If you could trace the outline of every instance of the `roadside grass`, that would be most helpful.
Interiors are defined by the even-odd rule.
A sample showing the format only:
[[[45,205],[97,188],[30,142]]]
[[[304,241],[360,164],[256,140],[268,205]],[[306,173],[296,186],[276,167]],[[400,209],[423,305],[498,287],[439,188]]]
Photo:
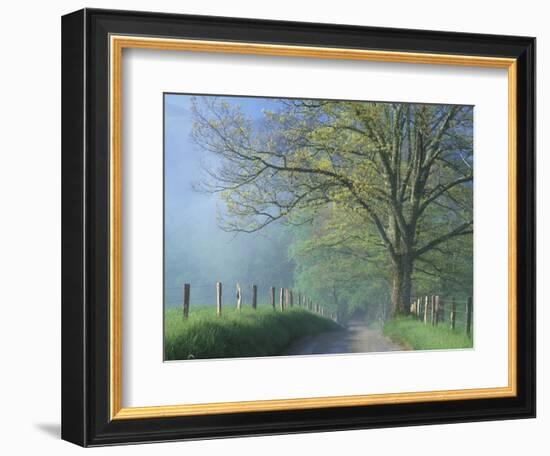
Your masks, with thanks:
[[[448,349],[469,348],[473,348],[473,338],[467,335],[463,328],[458,328],[451,330],[448,324],[441,324],[437,326],[426,325],[412,317],[397,317],[386,322],[383,329],[383,334],[394,341],[414,350]]]
[[[329,319],[300,308],[290,308],[283,311],[275,310],[270,306],[264,305],[255,310],[247,307],[238,311],[233,308],[224,308],[220,319],[216,315],[216,309],[212,306],[195,306],[191,309],[187,321],[183,318],[181,309],[173,308],[165,310],[165,327],[164,342],[165,360],[206,359],[219,358],[272,356],[281,355],[290,344],[298,338],[323,332],[342,329],[340,325]]]

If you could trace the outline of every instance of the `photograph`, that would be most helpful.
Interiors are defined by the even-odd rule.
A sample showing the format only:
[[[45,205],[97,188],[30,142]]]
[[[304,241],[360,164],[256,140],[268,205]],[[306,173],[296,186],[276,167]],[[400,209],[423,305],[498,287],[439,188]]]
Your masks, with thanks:
[[[474,207],[474,106],[391,101],[294,98],[182,93],[164,93],[164,361],[234,358],[474,349],[473,255]]]

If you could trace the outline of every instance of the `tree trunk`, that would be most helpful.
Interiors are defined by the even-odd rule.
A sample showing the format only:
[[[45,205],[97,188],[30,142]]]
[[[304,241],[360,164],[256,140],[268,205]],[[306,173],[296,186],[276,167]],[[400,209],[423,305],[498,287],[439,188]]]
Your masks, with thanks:
[[[411,289],[411,278],[413,267],[413,262],[411,256],[406,254],[403,254],[398,256],[396,260],[393,261],[392,280],[392,292],[391,297],[392,303],[391,310],[391,316],[393,317],[397,315],[408,315],[410,311]]]

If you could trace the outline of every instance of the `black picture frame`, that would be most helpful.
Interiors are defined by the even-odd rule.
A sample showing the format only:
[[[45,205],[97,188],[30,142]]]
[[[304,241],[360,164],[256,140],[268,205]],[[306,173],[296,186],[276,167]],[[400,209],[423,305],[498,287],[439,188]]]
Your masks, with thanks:
[[[62,20],[62,405],[62,438],[79,445],[90,446],[159,441],[373,428],[535,417],[535,38],[488,35],[215,17],[90,9],[85,9],[64,16]],[[246,42],[459,55],[517,58],[517,220],[517,349],[517,393],[516,397],[443,401],[209,415],[117,420],[110,420],[109,344],[109,37],[113,34]]]

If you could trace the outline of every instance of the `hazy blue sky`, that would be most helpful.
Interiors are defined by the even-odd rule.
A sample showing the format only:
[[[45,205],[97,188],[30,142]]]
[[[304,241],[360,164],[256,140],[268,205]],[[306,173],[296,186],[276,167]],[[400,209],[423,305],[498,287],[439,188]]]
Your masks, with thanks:
[[[210,202],[214,210],[216,197],[200,194],[191,189],[192,182],[200,180],[203,175],[201,160],[212,160],[213,157],[205,155],[205,152],[197,148],[190,138],[192,123],[190,106],[192,95],[166,94],[165,99],[165,198],[166,220],[169,224],[168,228],[177,229],[171,223],[190,222],[180,216],[182,210],[187,212],[188,218],[198,205],[202,211],[204,205]],[[254,118],[260,118],[262,109],[272,106],[273,100],[258,98],[224,97],[229,102],[239,105],[245,114]],[[215,216],[215,209],[210,215]],[[201,217],[206,214],[201,213]]]

